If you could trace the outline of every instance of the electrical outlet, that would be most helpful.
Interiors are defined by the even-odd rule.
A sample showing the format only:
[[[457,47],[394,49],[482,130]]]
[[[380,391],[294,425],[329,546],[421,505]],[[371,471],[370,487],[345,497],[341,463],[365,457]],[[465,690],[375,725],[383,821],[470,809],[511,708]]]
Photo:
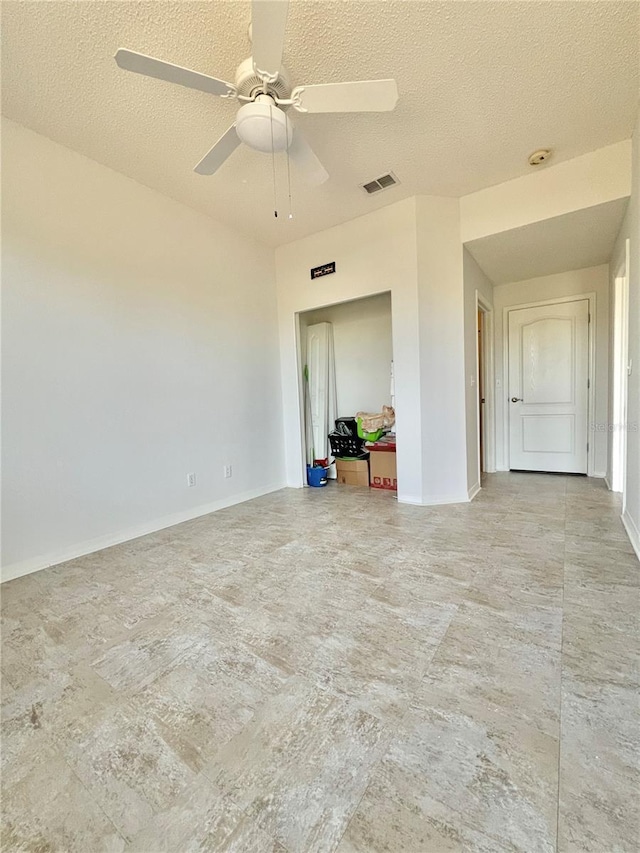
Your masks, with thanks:
[[[195,487],[196,483],[196,474],[194,473],[189,473],[187,476],[188,487]]]
[[[228,465],[223,466],[223,472],[224,478],[231,478],[232,476],[232,467],[230,464]]]

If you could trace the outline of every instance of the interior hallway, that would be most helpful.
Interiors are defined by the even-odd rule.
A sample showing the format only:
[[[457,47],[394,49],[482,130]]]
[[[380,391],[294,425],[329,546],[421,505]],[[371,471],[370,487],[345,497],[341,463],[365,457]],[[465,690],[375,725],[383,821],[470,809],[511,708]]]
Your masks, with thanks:
[[[289,851],[401,851],[440,853],[447,851],[638,851],[638,655],[639,565],[619,520],[619,502],[599,480],[532,474],[494,474],[471,504],[424,508],[398,504],[390,495],[332,485],[325,489],[286,490],[3,584],[3,763],[4,849],[62,851]]]

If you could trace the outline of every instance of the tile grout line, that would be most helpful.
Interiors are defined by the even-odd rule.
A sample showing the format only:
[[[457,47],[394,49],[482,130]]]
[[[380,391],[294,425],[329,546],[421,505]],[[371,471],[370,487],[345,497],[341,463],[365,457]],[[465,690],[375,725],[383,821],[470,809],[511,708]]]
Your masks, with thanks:
[[[113,828],[117,836],[123,840],[126,847],[129,843],[130,839],[121,831],[96,797],[66,758],[66,756],[55,739],[48,731],[47,736],[48,741],[69,771],[79,784],[95,807],[102,813],[107,821]]]
[[[558,746],[557,783],[556,820],[556,844],[555,842],[556,853],[559,851],[560,811],[561,776],[562,766],[562,719],[564,652],[564,632],[565,610],[564,606],[565,588],[566,561],[567,527],[567,504],[568,500],[567,481],[565,478],[564,523],[562,573],[561,626],[560,651],[559,716]]]
[[[351,814],[343,830],[332,849],[333,852],[339,848],[355,816],[371,785],[371,780],[389,752],[395,738],[395,735],[389,723],[384,723],[383,734],[388,731],[389,737],[386,747],[382,750],[378,759],[371,767],[367,783],[360,797],[351,812]],[[446,629],[436,647],[432,656],[423,673],[423,678],[431,664],[444,640],[459,609],[459,605],[455,605],[455,610]],[[408,706],[401,718],[397,721],[396,730],[400,727],[410,711]],[[388,575],[391,581],[401,567],[399,566]],[[377,589],[385,582],[384,579],[374,588]],[[371,598],[370,594],[367,598]]]
[[[385,724],[381,734],[389,730],[389,739],[385,749],[381,750],[380,756],[376,762],[371,766],[368,780],[360,797],[352,810],[343,830],[332,849],[331,853],[339,848],[354,818],[371,785],[371,781],[375,773],[384,760],[391,747],[395,736],[391,730],[391,724]]]

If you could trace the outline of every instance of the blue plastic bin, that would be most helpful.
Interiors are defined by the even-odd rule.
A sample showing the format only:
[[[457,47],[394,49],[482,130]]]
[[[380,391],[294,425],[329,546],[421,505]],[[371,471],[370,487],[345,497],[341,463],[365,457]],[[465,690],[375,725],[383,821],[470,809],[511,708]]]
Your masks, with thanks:
[[[307,481],[309,486],[317,487],[327,486],[327,470],[323,467],[314,467],[310,465],[307,465]]]

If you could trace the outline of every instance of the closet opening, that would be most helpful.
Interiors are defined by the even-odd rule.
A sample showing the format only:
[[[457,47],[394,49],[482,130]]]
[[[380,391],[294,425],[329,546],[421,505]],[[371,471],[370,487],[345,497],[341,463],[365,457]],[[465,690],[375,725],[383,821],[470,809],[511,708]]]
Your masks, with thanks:
[[[302,395],[302,434],[304,482],[311,487],[328,485],[332,488],[360,488],[396,494],[397,490],[391,292],[385,292],[358,299],[326,305],[299,313],[299,378]]]

